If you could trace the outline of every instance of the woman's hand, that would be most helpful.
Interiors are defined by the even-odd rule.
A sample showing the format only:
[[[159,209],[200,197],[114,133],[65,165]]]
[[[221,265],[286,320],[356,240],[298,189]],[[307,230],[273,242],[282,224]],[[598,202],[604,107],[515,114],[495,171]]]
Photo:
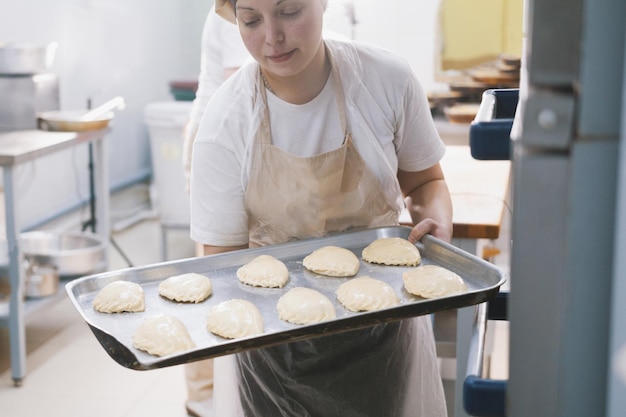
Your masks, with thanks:
[[[449,225],[438,222],[430,218],[428,218],[420,221],[413,227],[409,235],[408,240],[413,243],[415,243],[421,239],[425,234],[430,234],[446,242],[450,242],[452,237],[452,229]]]
[[[219,246],[203,245],[203,253],[206,257],[206,255],[210,255],[228,252],[237,250],[246,249],[249,247],[247,244],[246,245],[238,246],[224,247],[226,246]]]

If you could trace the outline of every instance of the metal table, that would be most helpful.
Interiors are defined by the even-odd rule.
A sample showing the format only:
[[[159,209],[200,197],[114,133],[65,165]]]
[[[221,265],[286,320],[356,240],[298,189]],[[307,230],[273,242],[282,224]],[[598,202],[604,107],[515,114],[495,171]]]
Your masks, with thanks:
[[[47,132],[39,130],[25,130],[0,134],[0,165],[3,169],[6,236],[8,247],[10,295],[8,318],[12,377],[16,386],[20,386],[26,373],[25,330],[25,304],[31,301],[24,301],[23,289],[20,284],[23,280],[22,257],[18,239],[20,233],[19,211],[17,205],[14,172],[14,168],[23,163],[78,145],[93,143],[95,193],[98,197],[96,201],[95,211],[98,222],[98,233],[105,237],[104,242],[108,242],[110,229],[109,220],[109,190],[106,143],[104,139],[109,129],[80,132]],[[106,258],[104,264],[109,265]]]

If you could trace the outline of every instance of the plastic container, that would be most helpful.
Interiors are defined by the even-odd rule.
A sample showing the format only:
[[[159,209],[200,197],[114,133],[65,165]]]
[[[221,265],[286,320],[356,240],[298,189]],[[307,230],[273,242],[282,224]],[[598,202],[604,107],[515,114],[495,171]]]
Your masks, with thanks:
[[[196,94],[198,87],[198,79],[192,80],[174,80],[169,83],[170,91],[175,100],[180,101],[192,101],[196,98]]]
[[[470,147],[472,156],[479,160],[509,160],[511,153],[511,140],[510,135],[519,98],[519,89],[492,89],[484,92],[478,114],[470,126]]]
[[[156,203],[162,227],[168,228],[189,228],[190,219],[189,196],[187,192],[182,160],[183,144],[183,131],[191,110],[192,103],[183,101],[152,102],[144,108],[144,120],[148,127],[150,139],[153,176],[152,198]]]
[[[7,75],[27,75],[43,73],[49,70],[53,63],[58,44],[54,42],[44,45],[37,45],[17,43],[12,42],[6,43],[0,42],[0,74]]]

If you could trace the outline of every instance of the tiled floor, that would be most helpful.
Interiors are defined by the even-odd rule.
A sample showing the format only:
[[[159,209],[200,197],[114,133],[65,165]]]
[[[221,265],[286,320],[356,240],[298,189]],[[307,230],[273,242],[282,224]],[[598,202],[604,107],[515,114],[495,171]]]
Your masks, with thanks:
[[[27,373],[20,388],[13,385],[10,368],[8,330],[0,327],[0,415],[7,417],[33,417],[37,416],[56,417],[138,417],[155,416],[182,417],[187,415],[185,411],[186,390],[183,370],[181,366],[148,371],[136,371],[127,369],[119,365],[106,354],[67,297],[63,297],[47,308],[29,317],[26,333],[27,349]],[[114,234],[113,238],[124,254],[135,266],[159,262],[161,254],[160,246],[161,238],[159,224],[155,219],[147,219]],[[194,247],[186,232],[174,231],[168,234],[169,259],[189,257],[194,256]],[[128,267],[127,262],[116,249],[110,248],[110,266],[112,270]]]
[[[180,417],[186,416],[184,405],[186,396],[183,368],[179,366],[149,371],[135,371],[124,368],[112,360],[100,346],[68,299],[64,297],[50,307],[32,316],[26,329],[27,351],[27,374],[21,387],[14,387],[10,369],[8,333],[7,328],[0,328],[0,414],[4,417],[29,417],[34,416],[57,417],[138,417],[157,416]],[[133,265],[143,265],[161,262],[161,237],[158,220],[147,218],[113,234],[113,239]],[[507,379],[507,332],[506,323],[499,323],[494,339],[494,359],[491,369],[493,378]],[[173,231],[168,234],[169,260],[194,256],[194,246],[184,231]],[[114,270],[130,266],[121,254],[113,246],[110,250],[110,269]],[[505,251],[496,257],[496,262],[505,263],[509,261],[504,242],[508,239],[507,229],[496,245]]]

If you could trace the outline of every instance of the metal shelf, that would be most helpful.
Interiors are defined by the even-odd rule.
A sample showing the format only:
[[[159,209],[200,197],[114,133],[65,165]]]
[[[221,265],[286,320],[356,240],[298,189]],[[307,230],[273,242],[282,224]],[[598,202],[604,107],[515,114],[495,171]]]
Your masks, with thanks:
[[[25,298],[23,304],[24,310],[24,318],[26,324],[28,322],[29,317],[46,307],[51,305],[59,301],[63,298],[67,296],[65,289],[65,282],[61,281],[56,293],[49,296],[38,298]],[[6,301],[0,302],[0,326],[5,327],[9,325],[9,309],[10,303],[8,299]]]
[[[64,291],[64,286],[60,287],[56,294],[45,299],[35,300],[23,300],[19,288],[23,275],[20,266],[22,256],[18,240],[20,228],[17,191],[14,175],[14,168],[21,164],[61,150],[85,144],[93,145],[94,159],[93,163],[95,193],[98,197],[95,206],[95,214],[99,221],[98,226],[99,232],[108,242],[110,229],[109,220],[109,187],[105,137],[109,130],[104,130],[81,132],[46,132],[38,130],[25,130],[0,134],[0,163],[3,175],[6,232],[8,251],[8,273],[11,292],[9,302],[0,306],[0,323],[8,323],[10,341],[11,371],[15,386],[21,385],[26,372],[25,331],[25,317],[59,299]]]

